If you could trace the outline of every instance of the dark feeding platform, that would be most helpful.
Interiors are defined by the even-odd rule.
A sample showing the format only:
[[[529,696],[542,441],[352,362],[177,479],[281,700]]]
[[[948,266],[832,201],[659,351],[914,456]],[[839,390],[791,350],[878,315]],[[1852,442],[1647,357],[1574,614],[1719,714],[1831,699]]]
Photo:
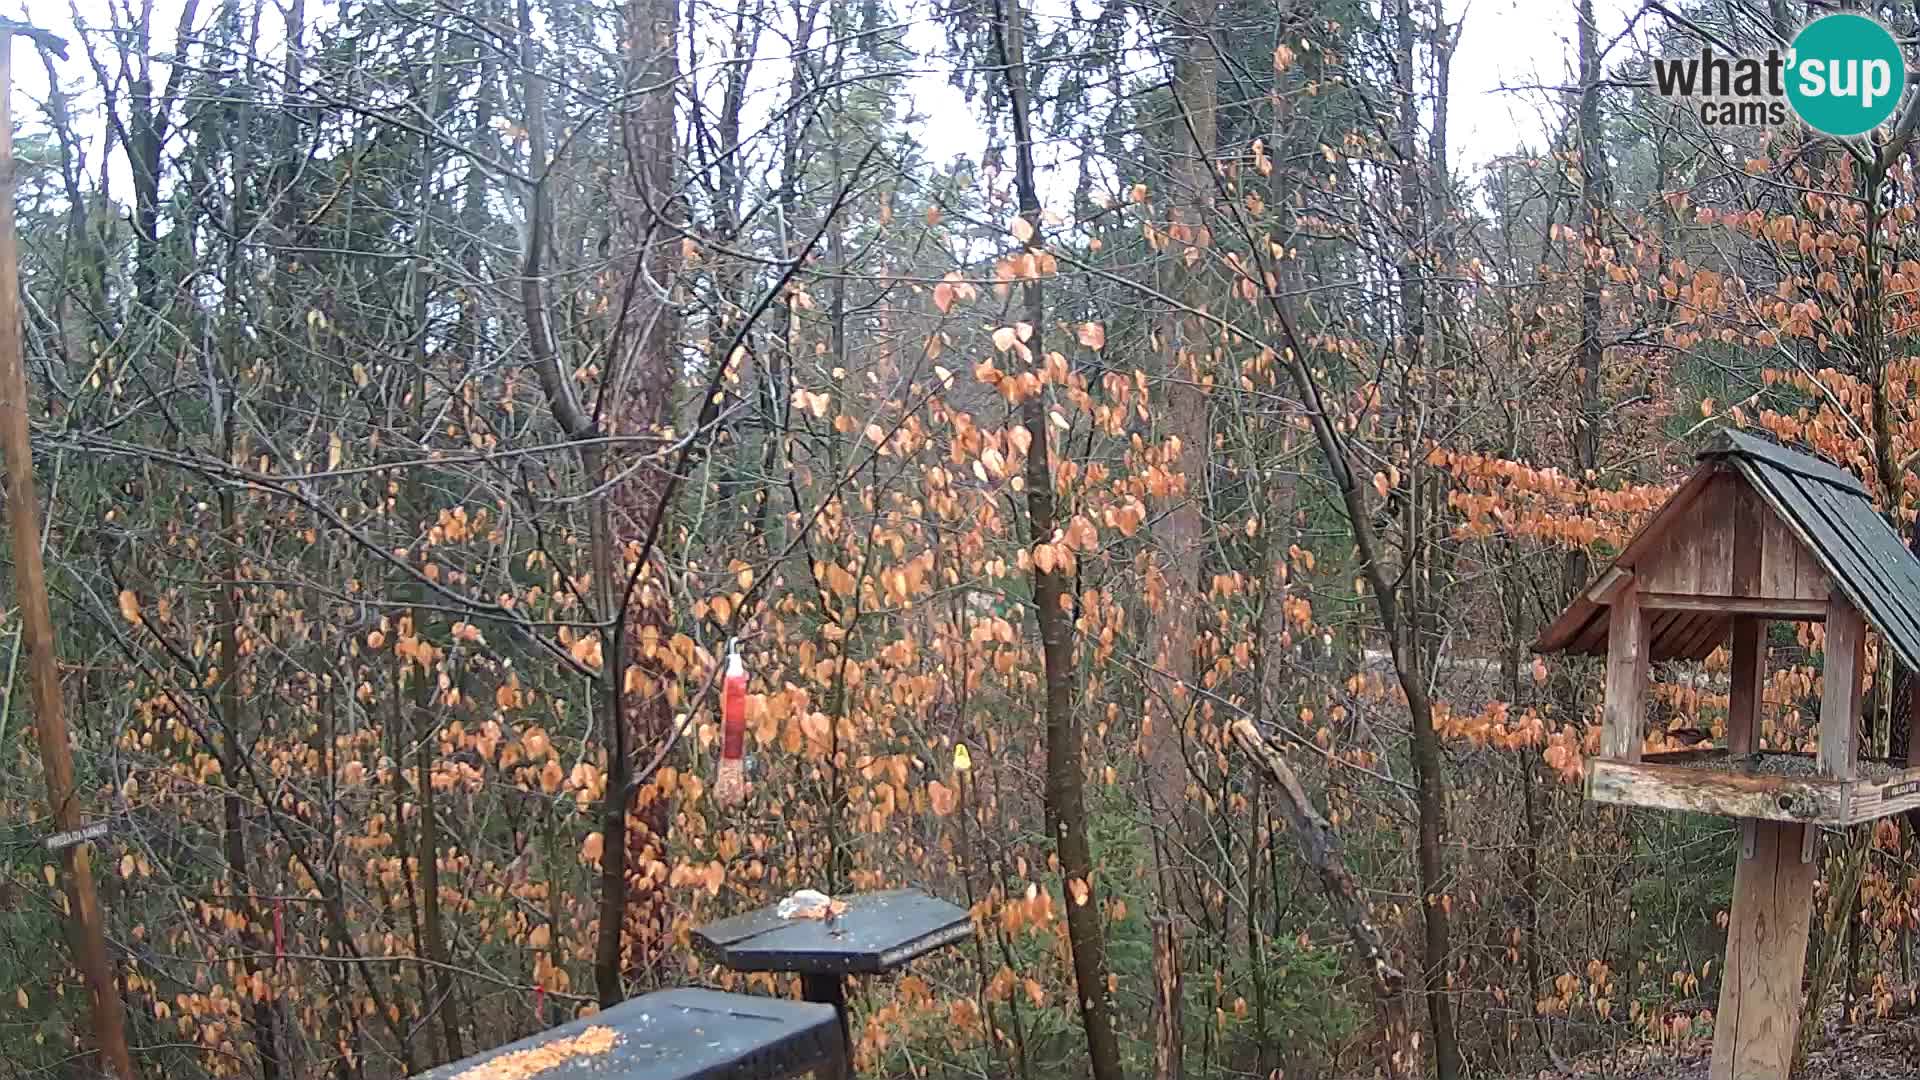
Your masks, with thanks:
[[[885,974],[921,955],[969,937],[973,929],[967,911],[916,890],[892,890],[844,897],[848,909],[833,920],[780,918],[773,906],[725,919],[692,930],[697,949],[731,970],[747,972],[782,972],[812,975]]]
[[[1813,862],[1819,828],[1843,828],[1920,809],[1920,739],[1908,738],[1903,761],[1876,761],[1860,753],[1867,636],[1878,634],[1882,661],[1920,672],[1920,563],[1878,511],[1860,479],[1824,460],[1728,429],[1702,452],[1695,472],[1543,634],[1535,649],[1606,657],[1605,696],[1600,753],[1586,765],[1587,798],[1598,803],[1727,816],[1741,821],[1742,844],[1735,872],[1710,1080],[1787,1080],[1795,1046],[1816,874]],[[1645,710],[1651,661],[1702,660],[1725,644],[1730,650],[1730,686],[1724,745],[1674,753],[1649,753]],[[1824,624],[1817,754],[1793,754],[1761,745],[1771,622]],[[1908,678],[1909,693],[1920,694],[1920,680]],[[1906,711],[1920,717],[1920,695]]]
[[[846,1047],[834,1009],[825,1005],[691,988],[655,992],[521,1040],[418,1075],[415,1080],[567,1080],[776,1080],[808,1074],[841,1075]]]
[[[973,931],[968,911],[917,890],[901,889],[845,896],[846,910],[833,919],[782,918],[775,905],[718,921],[691,931],[696,949],[728,969],[741,972],[776,972],[800,974],[805,1000],[832,1006],[838,1015],[847,1058],[851,1062],[851,1032],[847,1018],[844,978],[850,975],[880,975],[892,972],[918,957],[968,938]]]

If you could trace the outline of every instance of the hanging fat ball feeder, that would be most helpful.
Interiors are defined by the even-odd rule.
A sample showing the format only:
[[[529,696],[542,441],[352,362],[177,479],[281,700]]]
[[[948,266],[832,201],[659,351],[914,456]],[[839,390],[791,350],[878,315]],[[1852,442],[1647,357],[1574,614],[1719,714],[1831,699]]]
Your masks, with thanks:
[[[737,647],[737,640],[730,640],[722,691],[722,743],[714,790],[715,799],[723,806],[735,806],[743,802],[748,792],[744,761],[745,706],[747,675]]]

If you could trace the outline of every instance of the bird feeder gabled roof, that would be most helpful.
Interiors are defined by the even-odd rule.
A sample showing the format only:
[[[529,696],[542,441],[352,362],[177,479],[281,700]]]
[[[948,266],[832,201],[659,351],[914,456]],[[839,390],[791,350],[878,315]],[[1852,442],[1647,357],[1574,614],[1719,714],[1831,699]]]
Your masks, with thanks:
[[[1537,652],[1606,655],[1610,600],[1622,583],[1685,555],[1697,570],[1682,591],[1695,601],[1660,611],[1651,627],[1651,659],[1703,659],[1726,640],[1733,615],[1753,612],[1739,602],[1756,596],[1791,597],[1802,609],[1783,602],[1780,617],[1816,618],[1806,605],[1837,591],[1881,634],[1909,671],[1920,669],[1920,563],[1875,508],[1867,490],[1855,476],[1822,459],[1726,428],[1698,455],[1701,465],[1616,558],[1545,631],[1533,647]],[[1746,529],[1764,533],[1767,588],[1755,589],[1733,584],[1742,574],[1730,539]],[[1764,545],[1748,541],[1747,550],[1759,552]]]

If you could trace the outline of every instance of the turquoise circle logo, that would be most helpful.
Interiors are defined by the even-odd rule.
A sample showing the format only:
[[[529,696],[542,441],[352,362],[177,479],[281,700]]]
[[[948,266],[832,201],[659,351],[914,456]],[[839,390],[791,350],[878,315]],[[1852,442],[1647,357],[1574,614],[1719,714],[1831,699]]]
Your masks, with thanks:
[[[1797,114],[1811,127],[1830,136],[1849,137],[1864,134],[1890,119],[1906,85],[1906,64],[1898,43],[1890,31],[1874,19],[1855,14],[1829,14],[1806,25],[1794,39],[1786,96]]]

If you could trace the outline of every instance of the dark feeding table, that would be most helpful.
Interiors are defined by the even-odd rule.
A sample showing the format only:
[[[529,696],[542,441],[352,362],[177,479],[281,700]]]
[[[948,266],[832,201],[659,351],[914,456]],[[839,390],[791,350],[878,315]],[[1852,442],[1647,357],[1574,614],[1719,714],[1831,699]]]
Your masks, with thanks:
[[[418,1080],[580,1080],[780,1080],[808,1073],[830,1077],[845,1073],[845,1038],[834,1010],[825,1005],[691,988],[655,992],[521,1040],[418,1075]]]
[[[851,1064],[852,1042],[846,1011],[845,976],[887,974],[920,956],[971,936],[971,919],[966,910],[916,890],[904,889],[845,896],[846,910],[834,919],[786,919],[773,906],[718,921],[691,931],[696,948],[730,970],[745,972],[779,972],[800,974],[805,1000],[831,1005],[839,1015],[846,1060]]]

